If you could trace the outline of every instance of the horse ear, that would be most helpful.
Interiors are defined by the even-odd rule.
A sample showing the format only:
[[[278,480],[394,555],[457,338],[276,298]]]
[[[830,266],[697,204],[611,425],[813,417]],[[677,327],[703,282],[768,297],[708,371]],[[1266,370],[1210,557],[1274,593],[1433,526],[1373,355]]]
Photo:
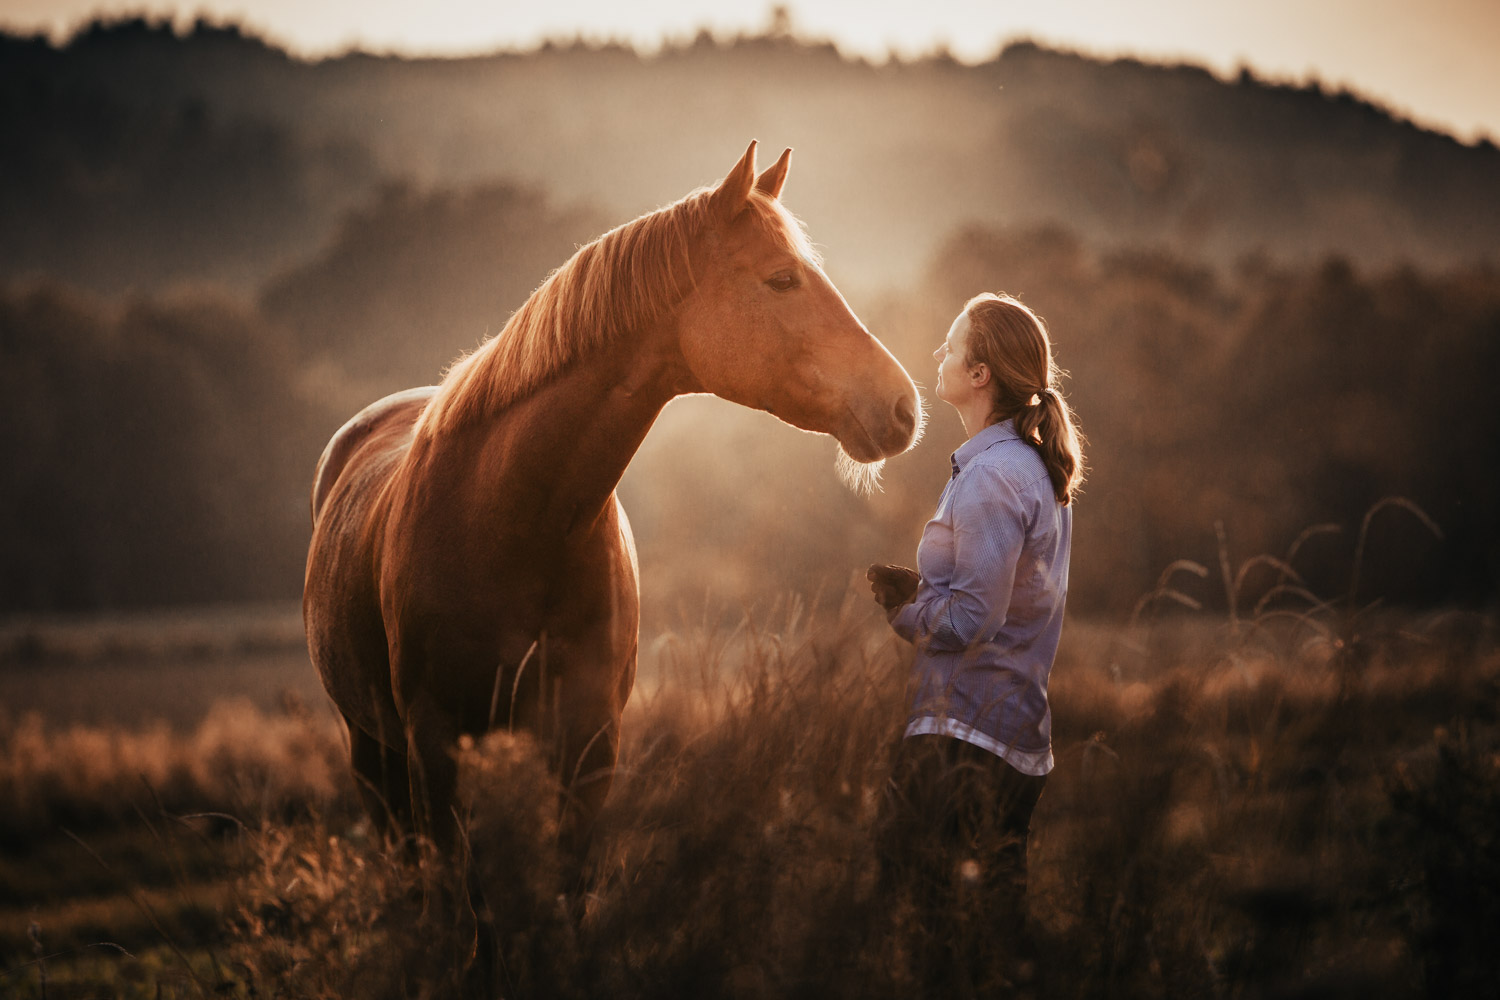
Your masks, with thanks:
[[[789,168],[789,164],[792,148],[787,148],[775,164],[761,175],[756,183],[756,188],[773,199],[778,199],[784,185]]]
[[[752,140],[742,158],[717,187],[712,197],[717,214],[725,222],[733,220],[745,207],[755,180],[755,169],[757,141]]]

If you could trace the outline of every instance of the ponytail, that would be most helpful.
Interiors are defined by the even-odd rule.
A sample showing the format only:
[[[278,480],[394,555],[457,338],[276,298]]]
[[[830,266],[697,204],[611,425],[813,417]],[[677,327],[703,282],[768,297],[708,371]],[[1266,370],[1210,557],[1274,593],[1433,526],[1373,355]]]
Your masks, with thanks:
[[[971,323],[968,339],[968,364],[985,364],[991,372],[995,403],[992,419],[996,422],[1012,418],[1019,437],[1039,451],[1059,504],[1070,505],[1084,480],[1083,438],[1070,407],[1055,385],[1063,373],[1054,361],[1046,328],[1040,317],[1012,296],[984,293],[971,299],[964,307]]]
[[[1023,408],[1014,418],[1016,429],[1021,438],[1038,450],[1044,462],[1057,500],[1065,506],[1071,503],[1084,478],[1081,436],[1068,404],[1058,391],[1049,386],[1036,396],[1039,401]]]

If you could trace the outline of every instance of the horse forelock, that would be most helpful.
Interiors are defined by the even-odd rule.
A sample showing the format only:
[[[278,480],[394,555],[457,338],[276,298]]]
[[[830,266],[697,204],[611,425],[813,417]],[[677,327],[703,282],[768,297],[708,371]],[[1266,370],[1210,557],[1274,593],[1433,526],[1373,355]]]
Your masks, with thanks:
[[[712,188],[700,188],[674,203],[619,226],[580,248],[569,260],[552,272],[509,319],[500,332],[451,365],[417,425],[418,435],[450,429],[495,413],[534,391],[576,358],[613,340],[669,316],[697,285],[692,263],[694,247],[712,221]],[[787,252],[818,266],[822,263],[802,224],[775,199],[753,190],[747,207],[766,236]]]

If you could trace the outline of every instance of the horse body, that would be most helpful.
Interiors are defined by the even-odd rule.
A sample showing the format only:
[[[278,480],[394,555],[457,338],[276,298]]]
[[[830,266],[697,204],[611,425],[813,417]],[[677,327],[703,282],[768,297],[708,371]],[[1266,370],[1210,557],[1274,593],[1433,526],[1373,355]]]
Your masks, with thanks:
[[[511,724],[556,747],[558,774],[575,782],[565,819],[590,816],[602,799],[618,743],[617,721],[634,680],[639,613],[635,546],[613,488],[657,414],[675,392],[666,387],[626,394],[609,389],[621,370],[610,352],[581,364],[506,411],[502,419],[438,436],[418,436],[415,425],[425,403],[399,393],[352,429],[361,436],[317,519],[305,594],[308,633],[322,680],[350,726],[352,745],[373,740],[364,781],[386,807],[404,815],[409,801],[447,803],[453,795],[450,750],[457,737]],[[442,805],[418,819],[418,826],[440,841],[448,835],[449,815]],[[558,691],[567,693],[566,712],[552,712]],[[416,782],[393,756],[416,765]]]
[[[441,387],[401,392],[366,409],[334,436],[319,465],[304,602],[309,648],[323,682],[348,724],[354,765],[372,813],[405,816],[440,849],[454,846],[456,766],[451,751],[459,737],[506,725],[535,733],[567,788],[561,827],[567,846],[581,853],[591,820],[605,797],[619,744],[619,720],[635,677],[639,620],[638,573],[629,526],[614,489],[663,406],[678,394],[706,391],[768,410],[802,428],[836,434],[848,455],[867,463],[910,447],[920,427],[916,392],[905,372],[864,329],[791,234],[776,231],[786,155],[755,184],[754,145],[721,185],[607,234],[553,274],[495,340],[452,370]],[[692,279],[652,277],[641,261],[664,257],[684,264]],[[608,295],[582,280],[590,267],[613,270]],[[604,336],[589,326],[618,318],[621,329]],[[690,221],[656,218],[676,211]]]

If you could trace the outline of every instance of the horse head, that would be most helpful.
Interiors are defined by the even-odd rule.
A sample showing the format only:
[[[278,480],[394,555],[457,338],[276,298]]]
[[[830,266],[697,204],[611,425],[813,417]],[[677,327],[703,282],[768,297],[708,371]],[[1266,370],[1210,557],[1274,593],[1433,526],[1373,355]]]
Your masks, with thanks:
[[[920,396],[908,373],[858,319],[825,273],[803,229],[778,200],[787,176],[791,150],[757,178],[755,141],[721,183],[704,194],[705,226],[692,251],[693,288],[677,316],[681,352],[700,389],[749,407],[765,410],[800,429],[832,435],[841,446],[841,469],[852,484],[871,484],[882,460],[906,451],[917,441],[923,420]]]

